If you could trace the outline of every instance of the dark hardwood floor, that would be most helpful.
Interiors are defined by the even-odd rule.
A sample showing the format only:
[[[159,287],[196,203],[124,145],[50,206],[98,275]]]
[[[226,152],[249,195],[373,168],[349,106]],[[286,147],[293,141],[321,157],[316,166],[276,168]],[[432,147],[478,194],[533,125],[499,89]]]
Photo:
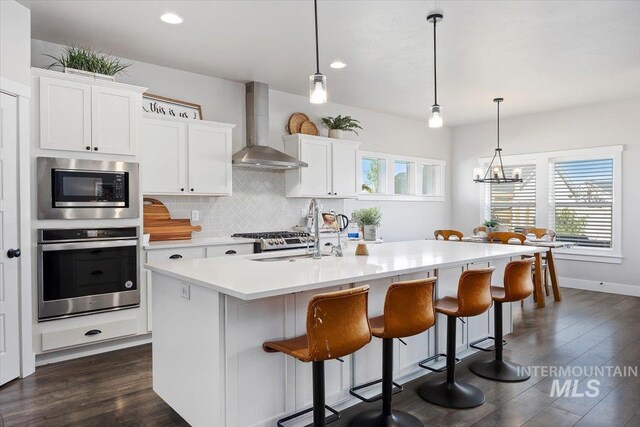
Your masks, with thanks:
[[[151,347],[148,345],[41,367],[30,377],[12,382],[0,388],[0,426],[178,426],[187,424],[151,390]],[[638,367],[640,363],[640,298],[567,289],[563,289],[564,302],[558,304],[549,299],[546,309],[537,309],[529,302],[523,309],[515,308],[515,332],[507,337],[506,357],[524,364],[584,367],[617,365]],[[395,396],[394,408],[412,413],[429,426],[629,426],[640,427],[640,377],[595,377],[600,381],[599,395],[595,397],[550,397],[552,379],[538,375],[523,383],[513,384],[494,383],[474,376],[467,369],[469,362],[478,358],[488,358],[489,354],[479,354],[465,360],[458,366],[458,377],[482,389],[486,396],[485,404],[475,409],[459,411],[443,409],[424,402],[414,392],[425,379],[421,378],[406,384],[404,392]],[[350,418],[363,409],[380,407],[380,402],[348,408],[333,426],[347,426]],[[588,378],[582,376],[580,380],[579,391],[585,391]]]

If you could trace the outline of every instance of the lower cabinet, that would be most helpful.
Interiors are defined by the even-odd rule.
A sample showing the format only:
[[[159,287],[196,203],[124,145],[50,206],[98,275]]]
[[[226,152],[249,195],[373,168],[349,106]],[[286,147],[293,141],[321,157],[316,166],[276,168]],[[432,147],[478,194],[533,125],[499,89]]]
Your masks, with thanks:
[[[234,245],[222,245],[203,247],[188,247],[168,249],[164,249],[146,250],[145,257],[146,262],[158,262],[183,259],[197,259],[221,256],[238,255],[250,254],[253,253],[253,244],[238,244]],[[153,291],[151,271],[143,269],[142,277],[146,285],[147,328],[148,333],[152,331],[152,293]]]
[[[41,333],[41,347],[42,351],[48,351],[81,345],[89,344],[137,334],[137,319],[133,316],[131,319],[92,323],[87,325],[52,331],[46,331]]]

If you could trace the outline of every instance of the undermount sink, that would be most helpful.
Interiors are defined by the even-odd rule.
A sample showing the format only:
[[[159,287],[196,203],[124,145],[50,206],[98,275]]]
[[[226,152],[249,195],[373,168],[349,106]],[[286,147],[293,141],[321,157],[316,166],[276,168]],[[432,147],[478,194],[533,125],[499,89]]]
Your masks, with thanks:
[[[300,254],[298,255],[283,255],[270,257],[260,258],[255,258],[251,259],[252,261],[263,262],[269,262],[288,261],[293,262],[299,259],[310,259],[314,256],[311,254]],[[326,254],[322,254],[323,257],[329,256],[331,255]]]

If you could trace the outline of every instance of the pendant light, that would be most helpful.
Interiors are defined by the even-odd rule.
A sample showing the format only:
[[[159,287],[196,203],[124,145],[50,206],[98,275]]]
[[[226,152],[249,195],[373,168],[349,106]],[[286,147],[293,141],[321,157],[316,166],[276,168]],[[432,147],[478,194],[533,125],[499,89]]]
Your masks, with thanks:
[[[502,98],[496,98],[493,100],[497,105],[497,146],[493,157],[483,177],[481,178],[482,169],[478,168],[474,168],[474,182],[479,183],[495,183],[493,184],[523,182],[521,175],[521,170],[518,168],[514,168],[512,177],[507,177],[505,173],[501,155],[500,140],[500,103],[505,100]],[[499,163],[494,166],[497,157]]]
[[[429,127],[434,128],[438,128],[442,127],[443,123],[440,106],[437,100],[437,84],[436,51],[436,26],[437,22],[440,22],[443,18],[442,14],[437,13],[435,14],[431,14],[427,17],[427,21],[433,24],[433,50],[434,58],[433,62],[434,66],[434,103],[431,108],[431,114],[429,120]]]
[[[317,0],[314,0],[315,30],[316,56],[316,73],[309,77],[310,83],[309,93],[310,95],[310,102],[313,104],[322,104],[327,102],[326,80],[326,76],[320,73],[319,66],[318,28]]]

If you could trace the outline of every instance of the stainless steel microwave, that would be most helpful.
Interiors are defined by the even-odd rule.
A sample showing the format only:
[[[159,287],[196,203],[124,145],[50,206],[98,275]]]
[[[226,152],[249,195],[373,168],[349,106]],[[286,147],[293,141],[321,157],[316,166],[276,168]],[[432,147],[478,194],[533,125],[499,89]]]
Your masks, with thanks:
[[[37,157],[38,219],[88,219],[139,218],[139,168],[137,163],[114,161],[103,161],[42,157]]]

